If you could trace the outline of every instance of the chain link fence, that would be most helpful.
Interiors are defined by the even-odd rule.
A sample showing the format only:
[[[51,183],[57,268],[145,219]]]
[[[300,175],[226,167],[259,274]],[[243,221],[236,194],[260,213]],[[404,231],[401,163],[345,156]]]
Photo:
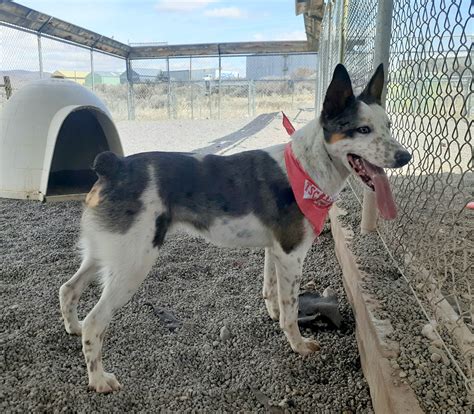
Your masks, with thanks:
[[[263,113],[283,110],[291,116],[302,110],[314,110],[316,83],[317,55],[313,53],[276,55],[256,55],[209,57],[180,57],[153,59],[130,60],[105,54],[96,50],[80,46],[5,24],[0,24],[0,85],[4,76],[9,76],[13,93],[27,83],[41,78],[58,77],[73,80],[94,91],[105,103],[110,110],[115,120],[214,119],[250,117]],[[7,99],[6,87],[0,87],[0,109]]]
[[[450,1],[438,0],[402,0],[393,2],[392,23],[389,60],[389,78],[386,107],[392,122],[392,134],[413,153],[412,163],[402,169],[387,171],[399,210],[398,220],[394,221],[380,221],[378,225],[379,234],[410,286],[428,320],[436,322],[437,330],[451,359],[463,377],[468,389],[473,387],[474,353],[468,337],[472,338],[474,323],[474,211],[467,208],[468,203],[474,201],[474,176],[472,130],[473,117],[472,100],[473,86],[472,51],[472,6],[469,0]],[[378,6],[384,2],[373,0],[336,0],[327,3],[322,27],[319,75],[319,91],[326,90],[334,67],[339,61],[343,62],[350,72],[355,91],[359,92],[369,79],[376,65],[374,53],[378,36],[376,29]],[[363,190],[359,181],[354,179],[351,186],[358,198],[362,199]],[[317,96],[317,110],[321,107],[322,96]],[[338,18],[342,23],[334,29]]]
[[[53,77],[68,79],[76,82],[92,90],[104,101],[116,120],[128,119],[127,96],[128,86],[120,84],[120,75],[124,73],[126,69],[125,59],[105,54],[83,47],[12,26],[0,23],[0,84],[4,86],[4,77],[8,77],[11,85],[12,94],[31,81]],[[7,100],[7,89],[1,85],[0,90],[0,110]]]
[[[171,58],[164,59],[132,60],[129,80],[132,94],[133,118],[139,120],[176,119],[217,119],[249,117],[264,113],[282,110],[292,113],[309,108],[314,109],[317,59],[315,54],[288,54],[284,55],[252,55],[242,56]]]

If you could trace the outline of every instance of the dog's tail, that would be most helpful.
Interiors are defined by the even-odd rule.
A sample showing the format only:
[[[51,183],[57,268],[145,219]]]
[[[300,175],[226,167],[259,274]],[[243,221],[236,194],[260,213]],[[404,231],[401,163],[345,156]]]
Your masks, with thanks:
[[[96,172],[98,176],[110,179],[114,178],[119,172],[121,168],[123,163],[122,159],[112,152],[111,151],[107,151],[101,153],[96,156],[92,169]]]

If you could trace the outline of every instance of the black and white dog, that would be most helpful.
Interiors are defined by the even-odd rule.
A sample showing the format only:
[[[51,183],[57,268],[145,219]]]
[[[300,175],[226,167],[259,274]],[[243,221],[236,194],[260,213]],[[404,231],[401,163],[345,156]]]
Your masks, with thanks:
[[[300,209],[287,173],[285,158],[286,145],[278,145],[264,150],[249,151],[229,156],[158,152],[143,153],[121,158],[110,152],[99,154],[93,167],[99,177],[86,199],[80,242],[83,260],[78,272],[60,288],[60,306],[66,330],[70,334],[82,335],[82,342],[89,378],[89,387],[98,392],[110,392],[121,387],[113,374],[104,372],[101,357],[101,350],[106,329],[114,313],[132,297],[151,269],[168,234],[180,226],[218,245],[234,247],[245,246],[265,248],[263,297],[271,318],[277,319],[293,350],[303,356],[319,350],[318,341],[301,336],[297,322],[299,284],[305,257],[315,237],[315,228]],[[349,76],[344,66],[338,64],[326,94],[321,116],[293,134],[291,146],[294,158],[319,189],[331,199],[340,192],[351,172],[374,190],[382,216],[393,218],[395,210],[388,183],[382,167],[398,168],[408,163],[412,156],[391,136],[389,118],[380,104],[384,80],[383,67],[379,67],[363,92],[358,97],[354,96]],[[99,301],[81,323],[77,318],[77,304],[82,292],[98,276],[102,279],[103,291]]]

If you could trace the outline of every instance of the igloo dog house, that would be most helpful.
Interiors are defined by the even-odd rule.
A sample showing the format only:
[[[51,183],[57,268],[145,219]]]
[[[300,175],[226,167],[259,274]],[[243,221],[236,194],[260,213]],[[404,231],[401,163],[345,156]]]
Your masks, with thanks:
[[[36,200],[78,198],[82,194],[87,193],[97,178],[91,168],[95,156],[102,151],[110,150],[119,155],[124,155],[118,132],[105,105],[97,96],[87,89],[72,81],[59,79],[48,79],[33,82],[18,90],[5,105],[0,114],[0,197]]]

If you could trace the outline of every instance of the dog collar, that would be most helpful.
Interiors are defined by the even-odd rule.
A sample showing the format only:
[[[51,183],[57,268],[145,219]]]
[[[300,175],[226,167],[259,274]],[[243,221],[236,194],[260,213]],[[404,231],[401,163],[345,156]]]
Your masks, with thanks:
[[[329,196],[323,192],[302,167],[300,163],[296,158],[293,152],[291,142],[286,145],[284,154],[286,167],[289,180],[292,190],[298,206],[303,214],[310,222],[314,230],[316,236],[320,235],[330,208],[335,201],[336,197]]]

